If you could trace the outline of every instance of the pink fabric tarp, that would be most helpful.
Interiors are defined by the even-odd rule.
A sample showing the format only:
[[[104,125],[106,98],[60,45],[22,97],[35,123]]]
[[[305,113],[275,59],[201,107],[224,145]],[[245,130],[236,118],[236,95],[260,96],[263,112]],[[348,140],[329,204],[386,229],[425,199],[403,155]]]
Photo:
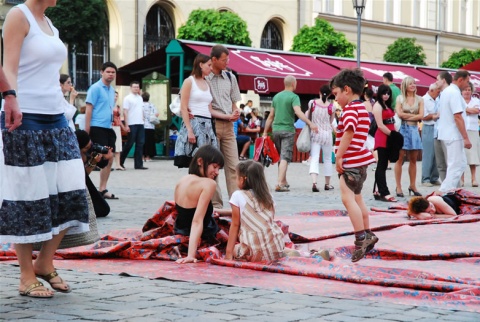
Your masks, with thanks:
[[[253,287],[309,294],[349,298],[358,298],[414,305],[425,305],[480,312],[480,246],[478,235],[480,230],[479,197],[462,190],[458,193],[463,202],[462,209],[470,214],[444,219],[420,221],[408,220],[403,205],[399,205],[394,212],[375,211],[371,213],[371,227],[380,239],[374,250],[358,263],[351,263],[350,259],[353,248],[353,231],[349,220],[344,211],[311,212],[279,217],[279,224],[298,248],[306,254],[313,249],[329,249],[332,258],[328,261],[319,258],[299,257],[285,258],[273,263],[251,263],[222,260],[228,228],[228,220],[219,220],[222,231],[217,237],[219,241],[216,245],[201,245],[199,255],[209,263],[179,265],[170,260],[176,259],[174,246],[185,249],[189,238],[171,234],[175,215],[173,204],[168,202],[145,224],[143,232],[133,229],[112,232],[94,245],[61,250],[56,254],[60,260],[55,263],[58,268],[70,268],[101,273],[123,273],[148,277]],[[10,245],[3,245],[0,258],[9,262],[16,257]],[[171,261],[156,261],[150,259],[165,259]]]

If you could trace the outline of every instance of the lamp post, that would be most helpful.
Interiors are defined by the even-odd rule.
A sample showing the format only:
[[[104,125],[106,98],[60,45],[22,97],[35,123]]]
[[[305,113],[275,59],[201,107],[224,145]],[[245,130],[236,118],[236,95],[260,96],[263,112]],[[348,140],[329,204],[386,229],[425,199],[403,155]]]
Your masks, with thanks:
[[[356,10],[357,14],[357,67],[360,68],[360,47],[361,27],[361,18],[364,8],[365,8],[366,0],[352,0],[354,9]]]

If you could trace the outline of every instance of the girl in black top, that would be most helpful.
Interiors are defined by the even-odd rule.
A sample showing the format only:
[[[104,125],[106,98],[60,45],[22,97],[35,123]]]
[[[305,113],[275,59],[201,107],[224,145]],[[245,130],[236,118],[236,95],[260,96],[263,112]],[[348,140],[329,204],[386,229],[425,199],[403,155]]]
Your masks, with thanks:
[[[211,201],[216,190],[216,184],[215,179],[218,175],[219,171],[224,165],[224,159],[222,153],[216,148],[211,145],[204,145],[198,149],[189,166],[189,174],[181,178],[175,187],[174,198],[178,214],[175,223],[175,233],[189,236],[188,256],[184,258],[179,258],[176,263],[194,263],[198,261],[195,257],[200,238],[209,239],[215,236],[219,229],[213,217],[213,207]]]

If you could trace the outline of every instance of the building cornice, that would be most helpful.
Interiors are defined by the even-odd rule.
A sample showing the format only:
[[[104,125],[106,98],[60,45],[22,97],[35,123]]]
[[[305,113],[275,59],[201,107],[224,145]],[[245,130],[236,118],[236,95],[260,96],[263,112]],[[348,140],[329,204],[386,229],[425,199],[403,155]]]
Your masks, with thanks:
[[[407,35],[415,34],[434,37],[438,35],[449,38],[454,38],[458,40],[470,41],[474,41],[478,42],[480,40],[480,36],[469,35],[439,30],[419,28],[403,25],[368,20],[362,19],[362,28],[371,28],[379,32],[391,35],[391,32],[401,33]],[[316,17],[335,23],[340,23],[346,25],[351,26],[351,32],[356,32],[357,28],[357,19],[349,17],[320,13]]]

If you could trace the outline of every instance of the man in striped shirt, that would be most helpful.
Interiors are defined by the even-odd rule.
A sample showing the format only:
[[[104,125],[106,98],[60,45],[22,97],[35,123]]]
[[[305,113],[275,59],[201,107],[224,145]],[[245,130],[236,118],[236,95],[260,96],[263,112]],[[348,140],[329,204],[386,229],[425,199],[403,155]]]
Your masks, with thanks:
[[[343,110],[337,128],[335,145],[336,159],[336,169],[339,174],[341,196],[355,231],[355,248],[352,254],[352,262],[358,261],[373,248],[378,239],[370,230],[368,210],[361,195],[361,191],[367,175],[367,166],[375,161],[370,151],[364,147],[370,125],[369,115],[360,97],[364,89],[365,79],[360,69],[344,69],[331,80],[330,85],[336,100]]]

